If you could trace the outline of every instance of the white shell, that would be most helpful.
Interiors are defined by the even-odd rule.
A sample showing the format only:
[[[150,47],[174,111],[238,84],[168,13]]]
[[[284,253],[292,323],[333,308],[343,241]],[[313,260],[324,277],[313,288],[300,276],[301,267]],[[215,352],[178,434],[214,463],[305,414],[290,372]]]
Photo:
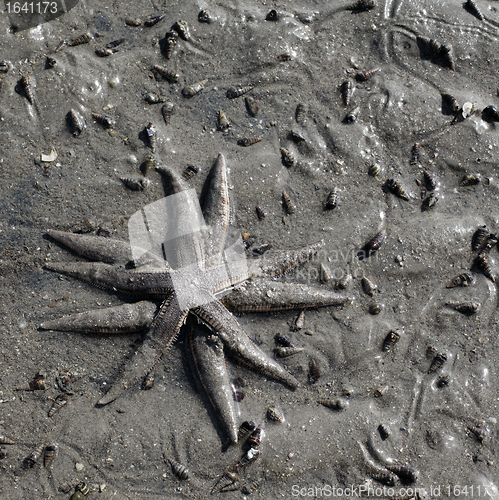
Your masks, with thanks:
[[[474,110],[474,106],[472,102],[465,102],[463,105],[462,110],[462,114],[463,118],[468,118],[472,114]]]

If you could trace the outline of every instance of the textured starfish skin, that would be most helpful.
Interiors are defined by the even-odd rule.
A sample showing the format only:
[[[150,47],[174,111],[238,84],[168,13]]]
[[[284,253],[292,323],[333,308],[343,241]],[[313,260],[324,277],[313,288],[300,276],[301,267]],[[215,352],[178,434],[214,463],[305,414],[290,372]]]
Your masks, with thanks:
[[[128,264],[135,249],[127,243],[112,239],[48,230],[48,235],[86,257],[101,262],[48,263],[45,268],[81,279],[99,287],[147,299],[163,299],[158,312],[154,303],[148,300],[78,314],[43,323],[40,328],[66,331],[115,333],[149,328],[141,345],[126,363],[108,392],[97,403],[106,406],[148,373],[177,336],[189,313],[205,324],[212,332],[210,336],[197,332],[195,328],[189,328],[189,341],[198,374],[230,440],[237,442],[237,425],[234,402],[225,364],[225,355],[229,354],[250,368],[294,388],[298,387],[298,381],[280,365],[257,347],[249,338],[225,305],[233,309],[253,311],[340,305],[348,301],[348,297],[304,285],[276,282],[264,279],[281,274],[307,260],[323,246],[322,242],[296,251],[275,252],[272,256],[247,262],[243,257],[225,263],[231,214],[227,166],[221,153],[212,169],[208,193],[204,208],[204,218],[207,225],[203,230],[180,236],[175,242],[173,259],[176,265],[172,267],[159,257],[145,250],[136,269],[117,268],[111,264]],[[172,195],[189,190],[185,181],[170,170],[161,167],[160,172],[169,184]],[[198,200],[191,197],[185,198],[185,204],[176,208],[174,223],[181,224],[196,211],[191,210]],[[237,287],[220,301],[217,294],[232,287]],[[178,294],[180,290],[187,290],[187,298]]]

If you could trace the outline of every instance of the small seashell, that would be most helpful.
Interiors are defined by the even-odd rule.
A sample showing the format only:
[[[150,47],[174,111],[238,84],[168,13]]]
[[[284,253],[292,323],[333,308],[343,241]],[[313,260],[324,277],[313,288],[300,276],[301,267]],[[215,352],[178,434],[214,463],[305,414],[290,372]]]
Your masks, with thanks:
[[[305,123],[305,119],[306,111],[305,105],[300,103],[299,105],[298,103],[295,113],[295,119],[297,123],[302,125]]]
[[[267,409],[267,418],[272,421],[280,423],[284,423],[285,419],[284,414],[277,408],[273,406]]]
[[[320,268],[320,280],[322,283],[326,283],[330,281],[331,280],[331,276],[330,271],[323,263],[321,263]]]
[[[81,492],[85,497],[90,492],[90,488],[88,484],[86,482],[82,481],[81,481],[75,486],[75,490],[78,492]]]
[[[154,154],[155,150],[156,152],[157,137],[157,133],[156,128],[152,122],[150,122],[145,128],[145,134],[148,140],[149,146]]]
[[[259,142],[262,140],[262,137],[254,137],[250,138],[244,138],[237,141],[237,144],[241,146],[246,147],[250,146]]]
[[[46,68],[50,69],[55,67],[57,64],[57,60],[51,56],[47,56],[46,61]]]
[[[245,485],[241,490],[242,494],[245,495],[249,495],[256,491],[259,487],[261,483],[261,481],[252,481],[252,482]]]
[[[358,1],[351,5],[346,7],[347,10],[358,11],[367,11],[372,9],[376,6],[374,0],[356,0]]]
[[[309,380],[311,384],[315,383],[320,379],[321,375],[317,364],[315,360],[311,358],[309,365]]]
[[[229,129],[231,125],[230,126],[230,122],[225,114],[221,108],[218,112],[217,117],[217,126],[220,131],[225,131]]]
[[[201,23],[207,23],[207,24],[211,23],[211,15],[209,11],[210,10],[202,9],[198,14],[198,21]]]
[[[92,117],[100,124],[106,128],[111,128],[115,126],[115,120],[111,117],[107,115],[92,112]]]
[[[137,27],[141,25],[142,23],[141,19],[139,18],[129,18],[125,20],[125,22],[128,26]]]
[[[55,444],[50,444],[45,447],[44,460],[44,467],[47,468],[53,460],[54,459],[57,452],[57,445]]]
[[[423,204],[423,210],[427,210],[435,206],[439,199],[439,198],[435,193],[431,193],[428,197],[424,199]]]
[[[40,159],[43,162],[52,162],[56,160],[58,156],[56,149],[52,146],[51,149],[51,151],[49,155],[46,155],[42,153]]]
[[[468,11],[478,19],[482,21],[484,20],[483,16],[477,7],[473,0],[467,0],[464,5],[464,8]]]
[[[238,442],[240,442],[244,440],[247,436],[255,430],[256,426],[256,424],[252,421],[244,421],[240,426],[238,432]]]
[[[105,47],[100,47],[95,50],[96,55],[100,57],[107,57],[112,55],[117,52],[118,52],[118,49],[113,49]]]
[[[0,435],[0,444],[7,445],[12,445],[16,442],[6,436],[2,435]]]
[[[264,422],[258,426],[251,434],[247,441],[247,443],[251,448],[255,449],[259,447],[263,438],[265,434],[265,424]],[[250,458],[251,460],[251,457],[247,457]]]
[[[345,123],[352,123],[356,121],[357,120],[360,113],[360,108],[361,107],[357,106],[347,113],[347,114],[344,119]]]
[[[378,233],[370,240],[366,243],[365,248],[365,250],[369,253],[377,251],[379,249],[386,239],[386,230],[383,230]]]
[[[23,464],[25,468],[31,468],[35,466],[43,451],[46,445],[42,444],[41,444],[27,457],[24,459]]]
[[[152,156],[147,156],[144,160],[140,167],[140,171],[142,175],[147,176],[150,171],[156,166],[156,161],[154,157]]]
[[[382,424],[381,423],[378,427],[378,431],[382,440],[384,441],[385,440],[390,436],[390,433],[388,429]]]
[[[474,113],[475,109],[474,105],[473,103],[468,101],[464,103],[462,109],[461,113],[463,118],[465,119],[469,117]]]
[[[70,46],[76,46],[81,44],[85,44],[90,42],[92,38],[90,34],[87,32],[74,39],[70,42],[67,44]]]
[[[282,334],[276,334],[274,338],[275,342],[281,346],[286,347],[295,347],[291,341],[288,337]]]
[[[387,486],[395,486],[399,481],[397,475],[387,470],[383,470],[376,472],[371,475],[372,479],[383,484]]]
[[[483,109],[482,114],[484,118],[490,121],[494,121],[498,122],[499,120],[499,112],[495,106],[490,105]]]
[[[368,278],[364,276],[361,281],[364,292],[372,297],[377,289],[377,286]]]
[[[159,23],[165,16],[163,15],[158,15],[150,17],[144,21],[144,26],[147,27],[152,27]]]
[[[469,426],[468,429],[470,433],[474,436],[479,443],[483,443],[486,439],[488,436],[488,432],[487,428],[476,426]]]
[[[281,159],[284,166],[288,167],[288,168],[293,166],[295,161],[294,155],[293,155],[288,149],[280,147]]]
[[[377,315],[381,313],[382,309],[382,305],[380,303],[376,302],[369,305],[369,313],[373,315]]]
[[[148,187],[150,183],[150,181],[144,177],[120,177],[120,179],[126,186],[135,191],[141,191]]]
[[[428,372],[429,374],[437,371],[444,365],[448,358],[446,354],[444,353],[437,353],[430,365]]]
[[[166,125],[168,125],[170,122],[174,107],[173,103],[169,101],[162,106],[161,111]]]
[[[285,209],[285,210],[288,214],[292,214],[296,211],[296,207],[286,191],[284,190],[282,194],[283,201],[283,205]]]
[[[346,80],[341,84],[340,89],[344,105],[347,106],[350,104],[351,99],[353,92],[352,82],[350,80]]]
[[[173,474],[181,480],[187,480],[189,477],[189,472],[187,468],[181,464],[171,459],[168,459],[169,462],[171,466]]]
[[[86,128],[86,122],[84,118],[80,113],[73,109],[71,109],[66,116],[67,122],[72,133],[75,137],[80,135]]]
[[[153,65],[152,70],[157,72],[158,73],[165,79],[171,83],[175,83],[178,82],[180,75],[175,71],[165,66],[159,65]]]
[[[480,304],[476,302],[463,302],[465,303],[458,304],[454,306],[453,306],[455,310],[465,315],[471,315],[476,314],[479,308],[480,308]]]
[[[153,371],[152,371],[148,373],[148,374],[144,379],[143,383],[142,384],[142,388],[145,390],[153,389],[155,381],[155,376]]]
[[[253,97],[249,96],[245,96],[245,102],[246,108],[250,116],[254,117],[257,115],[259,107],[258,106],[256,101]]]
[[[468,272],[465,272],[452,279],[446,286],[446,288],[462,287],[466,287],[474,284],[475,280],[475,279],[472,273]]]
[[[490,234],[485,225],[480,227],[479,227],[474,234],[472,240],[472,248],[474,251],[478,251],[484,244],[485,242],[488,238]]]
[[[289,130],[288,133],[288,138],[290,139],[297,144],[305,142],[306,140],[304,136],[298,132],[293,130]]]
[[[347,289],[353,278],[351,274],[346,274],[344,277],[339,280],[338,281],[336,284],[336,288],[339,289],[343,289],[341,290]]]
[[[320,404],[326,407],[337,411],[341,411],[347,409],[348,405],[349,405],[348,401],[347,401],[343,399],[339,398],[334,400],[326,399],[321,399],[317,401]]]
[[[276,58],[277,61],[284,62],[290,61],[292,59],[292,55],[288,53],[282,53],[284,54],[279,54]]]
[[[186,21],[177,21],[171,28],[171,30],[175,30],[182,39],[186,41],[191,39],[189,38],[191,38],[188,26]]]
[[[227,98],[232,99],[237,98],[245,94],[250,91],[255,87],[252,86],[243,86],[245,87],[240,87],[234,88],[236,87],[231,87],[227,90],[226,95]]]
[[[274,348],[274,353],[279,357],[285,357],[296,354],[304,350],[303,348],[291,347],[285,347],[282,346]]]
[[[122,44],[126,39],[125,38],[122,38],[118,39],[108,43],[106,46],[106,48],[111,49],[113,49]]]
[[[59,394],[55,399],[48,413],[48,417],[51,417],[65,405],[68,403],[69,399],[66,395]]]
[[[481,254],[482,253],[488,253],[499,241],[499,234],[497,233],[490,233],[488,237],[484,244],[480,249]]]
[[[356,80],[362,82],[369,80],[373,75],[379,71],[379,68],[372,68],[374,69],[358,72],[356,75]]]
[[[167,59],[170,59],[177,44],[178,40],[178,34],[176,31],[172,30],[165,33],[165,55]]]
[[[186,179],[186,180],[191,178],[198,173],[200,169],[197,166],[193,165],[189,165],[184,171],[182,175],[183,178]]]
[[[32,380],[28,383],[28,386],[20,387],[18,387],[14,390],[21,391],[29,391],[42,390],[46,390],[46,387],[44,377],[39,376]]]
[[[400,183],[400,182],[394,179],[388,179],[385,183],[385,185],[392,193],[401,198],[407,201],[409,201],[410,197],[409,196]]]
[[[244,397],[245,397],[245,393],[241,391],[234,391],[233,394],[234,400],[235,402],[239,402],[243,401]]]
[[[253,248],[252,250],[255,254],[262,255],[267,251],[271,249],[272,248],[272,244],[268,243],[269,244],[265,244],[258,247]]]
[[[373,177],[374,177],[378,176],[381,172],[381,168],[378,164],[374,164],[369,167],[368,174]]]
[[[207,82],[208,84],[208,79],[205,79],[197,83],[183,88],[182,91],[183,96],[187,98],[190,98],[194,96],[203,90],[206,84]]]
[[[149,92],[145,94],[143,98],[147,104],[155,104],[162,103],[166,102],[166,99],[153,92]]]
[[[324,207],[325,210],[331,210],[337,207],[338,197],[337,190],[334,188],[328,195],[325,202]]]
[[[423,176],[427,189],[431,191],[435,190],[438,184],[437,180],[434,175],[425,169],[424,171],[423,169]]]
[[[386,469],[396,474],[400,479],[404,483],[412,483],[416,481],[418,476],[418,473],[415,468],[409,466],[403,465],[385,465]]]
[[[383,352],[388,352],[392,350],[394,345],[398,342],[400,338],[400,334],[396,331],[393,330],[388,333],[383,342],[382,349]]]
[[[495,277],[492,271],[490,260],[487,253],[480,253],[476,259],[476,263],[478,267],[488,279],[489,279],[493,282],[495,282]]]
[[[296,331],[300,330],[304,327],[305,317],[305,312],[303,309],[297,317],[293,327],[293,330]]]
[[[257,206],[255,207],[257,215],[260,220],[262,220],[266,217],[266,213],[264,211],[260,206]]]
[[[280,17],[278,12],[274,9],[273,9],[267,14],[265,19],[268,21],[274,21],[274,22],[278,21]]]
[[[441,95],[444,103],[451,112],[456,113],[460,110],[460,106],[457,100],[451,95],[447,93],[442,93]]]
[[[439,378],[436,382],[436,386],[439,388],[443,388],[449,385],[450,380],[450,376],[449,375],[445,375],[445,376]]]
[[[416,142],[413,146],[411,152],[411,158],[410,163],[411,165],[415,165],[419,163],[420,149],[419,143]]]
[[[36,86],[29,76],[26,75],[19,80],[19,85],[22,91],[30,103],[31,104],[33,105],[35,101],[34,90]]]

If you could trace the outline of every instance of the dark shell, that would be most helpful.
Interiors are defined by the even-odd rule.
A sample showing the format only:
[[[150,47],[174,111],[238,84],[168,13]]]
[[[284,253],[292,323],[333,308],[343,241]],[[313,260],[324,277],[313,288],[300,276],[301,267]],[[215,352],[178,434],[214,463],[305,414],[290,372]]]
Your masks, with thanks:
[[[395,179],[390,179],[386,180],[385,185],[392,193],[401,198],[407,201],[409,201],[410,197],[409,196],[400,183],[400,182]]]
[[[151,68],[160,74],[163,78],[172,83],[177,83],[180,76],[177,72],[165,66],[159,65],[155,65]]]
[[[446,354],[444,353],[437,353],[433,360],[432,361],[428,370],[428,374],[433,373],[437,371],[444,365],[448,358]]]
[[[245,485],[241,490],[244,496],[245,495],[249,495],[256,491],[259,487],[261,483],[261,481],[253,481],[250,483]]]
[[[240,426],[238,432],[238,442],[240,442],[244,440],[249,434],[255,430],[256,426],[256,424],[252,421],[244,421]]]
[[[177,44],[178,40],[178,33],[173,30],[171,31],[166,32],[165,37],[165,55],[167,59],[170,59]]]
[[[244,138],[237,141],[237,144],[244,147],[248,147],[257,143],[261,141],[262,139],[262,137],[254,137],[250,138]]]
[[[374,177],[378,176],[381,172],[381,168],[378,164],[374,164],[369,167],[368,174],[373,177]]]
[[[15,444],[15,441],[5,436],[1,435],[0,436],[0,444],[8,445],[12,445]]]
[[[92,38],[90,34],[89,33],[85,33],[74,39],[70,42],[67,44],[70,46],[76,46],[81,44],[85,44],[90,42]]]
[[[287,53],[282,53],[284,54],[278,54],[280,55],[276,56],[276,60],[282,62],[286,62],[291,60],[292,59],[292,55]]]
[[[499,234],[497,233],[491,233],[493,234],[489,234],[489,235],[483,246],[480,250],[481,253],[486,253],[490,251],[499,241]]]
[[[35,466],[41,455],[46,445],[42,444],[37,447],[29,456],[25,458],[23,464],[25,468],[31,468]]]
[[[144,131],[150,147],[153,153],[155,152],[156,148],[157,139],[156,134],[157,134],[155,125],[151,122],[145,127]]]
[[[479,308],[480,308],[480,304],[476,302],[465,302],[454,306],[455,310],[465,315],[471,315],[476,314]]]
[[[275,342],[279,345],[285,347],[295,347],[290,339],[286,336],[282,334],[276,334],[274,338]]]
[[[467,0],[465,4],[464,3],[464,8],[478,19],[482,21],[483,20],[483,16],[477,7],[473,0]]]
[[[305,105],[300,103],[299,105],[298,103],[295,113],[295,119],[298,124],[304,124],[305,120],[306,110]]]
[[[377,286],[368,278],[364,276],[361,281],[364,292],[372,297],[377,289]]]
[[[54,459],[57,452],[57,445],[55,444],[50,444],[45,447],[44,460],[44,467],[47,468],[53,460]]]
[[[441,60],[444,66],[452,70],[455,70],[455,65],[452,53],[452,48],[443,44],[442,44],[435,40],[420,36],[417,36],[417,43],[426,51],[428,55]]]
[[[230,122],[225,114],[222,109],[220,109],[217,114],[217,126],[218,130],[223,131],[227,131],[230,127]]]
[[[461,181],[460,186],[464,187],[466,186],[470,186],[477,185],[481,180],[481,175],[479,174],[466,174]]]
[[[245,102],[246,108],[251,117],[255,117],[257,114],[259,109],[256,101],[253,97],[249,96],[245,96]]]
[[[435,206],[439,199],[439,198],[435,193],[431,193],[423,202],[423,210],[427,210]]]
[[[257,215],[260,220],[262,220],[266,217],[266,213],[265,212],[260,206],[256,206],[255,208]]]
[[[163,15],[155,15],[157,16],[153,16],[144,21],[144,26],[147,27],[152,27],[159,23],[165,16]]]
[[[437,185],[437,180],[433,174],[425,169],[424,171],[423,169],[423,176],[427,189],[431,191],[436,189]]]
[[[30,79],[30,77],[26,75],[19,80],[19,85],[29,102],[33,105],[35,100],[34,94],[34,90],[36,86],[34,82]]]
[[[484,117],[485,118],[491,121],[499,121],[499,112],[495,106],[490,105],[485,108],[484,108],[482,113]]]
[[[264,244],[257,247],[252,248],[252,250],[254,253],[258,255],[262,255],[266,252],[271,249],[273,245],[269,243],[268,244]]]
[[[73,109],[71,109],[66,116],[67,122],[69,126],[70,130],[75,137],[80,135],[86,128],[86,122],[84,118],[80,113]]]
[[[265,19],[268,21],[274,21],[274,22],[279,20],[279,13],[274,9],[273,9],[267,14]]]
[[[265,426],[264,424],[260,424],[251,434],[247,441],[247,444],[252,448],[258,448],[262,441],[265,433]]]
[[[84,481],[80,481],[75,487],[75,489],[77,492],[81,492],[82,494],[86,496],[90,492],[90,488],[88,484]]]
[[[305,137],[298,132],[291,130],[289,130],[288,133],[288,138],[292,140],[294,142],[298,144],[306,141]]]
[[[326,210],[330,210],[336,208],[337,206],[338,201],[338,197],[337,190],[333,189],[328,195],[325,202],[324,207]]]
[[[351,5],[346,7],[347,10],[358,11],[358,12],[371,10],[375,7],[375,3],[374,0],[356,0],[358,1]]]
[[[47,56],[46,61],[46,68],[54,68],[57,64],[57,60],[54,58],[50,56]]]
[[[394,473],[400,478],[403,483],[412,483],[416,481],[418,476],[418,473],[416,469],[410,466],[402,465],[386,465],[386,468],[390,471]]]
[[[190,34],[188,26],[186,21],[177,21],[171,28],[171,30],[175,30],[182,39],[186,41],[191,39]]]
[[[493,282],[495,282],[495,277],[492,271],[490,260],[487,254],[486,253],[482,253],[476,258],[476,263],[478,267],[488,279],[489,279]]]
[[[387,486],[394,486],[399,483],[398,477],[394,473],[387,470],[388,471],[380,471],[375,473],[371,476],[373,480],[374,480],[383,484]]]
[[[369,313],[373,315],[377,315],[380,314],[383,308],[381,304],[376,302],[369,305]]]
[[[460,110],[460,106],[457,100],[451,95],[447,93],[442,93],[442,97],[443,101],[447,107],[451,112],[456,113]]]
[[[356,121],[357,120],[360,113],[360,108],[361,107],[357,106],[347,113],[347,114],[344,119],[345,123],[352,123]]]
[[[483,443],[486,439],[488,436],[488,432],[487,428],[474,426],[469,426],[468,429],[470,433],[471,434],[472,434],[479,443]]]
[[[170,122],[174,107],[173,103],[171,102],[167,102],[162,106],[161,110],[164,121],[167,126]]]
[[[106,48],[111,49],[113,49],[122,44],[125,40],[125,38],[121,38],[111,42],[106,45]]]
[[[390,436],[390,433],[386,426],[385,426],[382,424],[381,423],[378,427],[378,431],[382,440],[384,441],[385,440]]]
[[[309,365],[309,379],[311,384],[315,383],[320,379],[321,375],[321,374],[317,365],[316,361],[313,359],[311,359]]]
[[[362,82],[369,80],[372,76],[380,70],[379,68],[373,68],[373,69],[362,71],[357,73],[356,76],[356,80]]]
[[[382,230],[377,234],[367,243],[366,242],[365,249],[369,252],[374,252],[378,250],[380,250],[379,249],[386,239],[386,230]]]
[[[450,381],[450,377],[449,375],[445,375],[445,376],[439,378],[436,382],[436,386],[441,389],[449,385]]]
[[[153,371],[151,371],[144,379],[142,384],[142,388],[145,390],[149,390],[153,388],[155,383],[155,376]]]
[[[351,274],[346,274],[344,277],[337,281],[336,286],[336,288],[341,289],[347,289],[353,278]]]
[[[208,79],[204,79],[204,80],[183,88],[182,91],[182,95],[187,98],[190,98],[194,96],[203,90],[205,86],[208,81]]]
[[[285,148],[280,148],[281,158],[283,165],[289,168],[290,167],[294,165],[295,160],[294,156],[291,151]]]
[[[287,192],[285,190],[282,192],[283,204],[285,210],[288,214],[292,214],[295,212],[296,208],[295,204],[293,202]]]
[[[446,288],[462,287],[466,287],[474,284],[475,280],[475,279],[472,273],[468,272],[464,272],[459,275],[451,280],[446,286]]]
[[[189,165],[184,171],[182,175],[183,178],[185,179],[189,179],[191,178],[198,173],[200,169],[197,166],[193,165]]]
[[[231,87],[227,90],[226,95],[227,98],[232,99],[237,98],[245,94],[250,91],[255,87],[251,86],[245,86],[243,87]]]
[[[68,403],[69,399],[66,395],[59,394],[55,399],[48,413],[48,417],[51,417],[65,405]]]
[[[344,105],[347,106],[350,104],[351,99],[353,91],[352,84],[353,83],[349,80],[345,80],[341,85],[340,90]]]
[[[244,397],[245,397],[245,393],[241,391],[234,391],[233,394],[234,400],[235,402],[239,402],[243,401]]]
[[[142,20],[140,18],[136,18],[132,19],[133,18],[129,18],[125,20],[125,24],[129,26],[136,27],[140,26],[142,24]]]
[[[476,231],[473,236],[472,241],[472,248],[474,251],[478,251],[483,245],[488,238],[490,234],[488,230],[487,231],[486,226],[480,226]]]
[[[189,477],[189,472],[187,468],[181,464],[173,460],[169,459],[169,462],[171,466],[173,474],[181,480],[187,480]]]
[[[382,349],[383,352],[387,352],[392,350],[394,345],[398,342],[400,338],[400,334],[396,331],[393,330],[388,333],[383,342]]]
[[[156,104],[163,103],[167,100],[165,98],[153,92],[149,92],[145,94],[143,98],[146,103],[149,104]]]
[[[273,406],[267,409],[267,418],[272,421],[280,423],[283,423],[285,420],[284,414],[277,408]]]
[[[207,23],[207,24],[211,23],[211,15],[209,11],[210,10],[202,9],[198,14],[198,21],[201,23]]]
[[[419,143],[416,142],[413,146],[411,150],[411,159],[410,161],[411,165],[415,165],[420,162],[419,161],[420,151],[420,147]]]
[[[96,113],[92,113],[92,117],[100,124],[106,128],[111,128],[116,125],[115,124],[115,120],[111,117],[107,115]]]
[[[97,48],[95,51],[96,55],[100,57],[107,57],[112,55],[117,52],[118,52],[118,49],[113,49],[105,47]]]

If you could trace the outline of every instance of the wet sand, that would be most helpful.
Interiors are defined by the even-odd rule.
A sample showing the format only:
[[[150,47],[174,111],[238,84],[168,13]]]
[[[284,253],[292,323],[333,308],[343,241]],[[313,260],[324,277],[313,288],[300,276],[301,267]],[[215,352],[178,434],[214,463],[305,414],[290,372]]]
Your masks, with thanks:
[[[200,2],[117,5],[82,1],[70,13],[34,29],[12,33],[6,16],[0,21],[2,58],[13,63],[0,91],[1,178],[0,286],[3,326],[0,330],[2,373],[0,380],[0,433],[17,441],[1,448],[8,456],[0,461],[0,494],[9,499],[70,498],[60,487],[86,480],[92,490],[87,498],[242,498],[241,487],[259,480],[254,498],[327,498],[328,487],[384,486],[372,477],[391,464],[404,464],[419,471],[416,483],[398,486],[425,488],[428,496],[464,496],[463,486],[476,497],[497,498],[497,289],[473,264],[472,235],[481,224],[498,232],[497,128],[480,110],[498,104],[496,71],[499,16],[495,3],[476,2],[485,19],[480,21],[457,2],[396,1],[380,2],[369,12],[346,11],[349,2],[234,3],[223,5]],[[241,325],[266,353],[272,353],[275,333],[285,334],[305,350],[281,362],[302,383],[296,392],[234,363],[230,374],[246,381],[239,419],[263,422],[269,405],[278,406],[287,418],[283,424],[268,422],[260,456],[242,475],[238,491],[209,495],[216,481],[241,455],[240,447],[228,447],[222,428],[192,370],[183,334],[155,367],[156,383],[148,392],[135,386],[108,407],[95,407],[141,339],[141,335],[85,335],[37,330],[42,322],[65,315],[123,303],[122,297],[43,269],[45,261],[76,261],[81,259],[43,234],[49,228],[128,239],[128,220],[137,210],[165,196],[159,173],[149,173],[150,185],[143,191],[129,190],[119,177],[134,176],[150,151],[141,133],[150,121],[158,128],[157,160],[182,172],[190,164],[201,169],[189,182],[200,193],[208,172],[220,151],[229,163],[239,232],[250,232],[255,246],[271,243],[274,249],[292,249],[324,239],[326,251],[281,279],[330,288],[349,270],[355,277],[347,292],[355,299],[350,307],[307,310],[303,330],[289,331],[299,311],[238,315]],[[46,415],[59,391],[55,377],[69,370],[82,375],[66,405],[51,418]],[[438,58],[423,56],[415,36],[423,36],[451,46],[456,70],[451,72]],[[180,40],[168,62],[159,45],[172,24],[183,18],[191,29],[191,41]],[[50,467],[23,468],[23,461],[38,445],[57,443],[59,452]],[[461,106],[469,100],[477,110],[471,117],[457,121],[442,102],[441,92],[453,95]],[[436,206],[423,211],[423,168],[433,173],[438,181]],[[250,85],[259,108],[256,117],[249,116],[243,97],[227,99],[228,87]],[[175,105],[170,124],[164,124],[160,104],[145,104],[144,91],[160,93]],[[374,256],[359,262],[357,251],[382,228],[388,238]],[[84,116],[88,127],[76,138],[69,132],[65,115],[73,108]],[[181,75],[178,83],[156,80],[150,70],[154,64],[168,65]],[[46,372],[47,391],[16,392],[40,370]],[[453,277],[472,268],[476,283],[467,288],[444,288]],[[165,14],[165,18],[152,28],[126,26],[125,19]],[[16,85],[27,74],[35,84],[36,105],[31,105]],[[406,202],[382,188],[388,178],[398,179],[411,198]],[[91,112],[104,112],[117,119],[112,134],[92,119]],[[187,466],[191,479],[182,482],[172,475],[168,457]],[[92,42],[54,52],[61,40],[71,40],[88,31]],[[97,57],[94,50],[122,37],[126,39],[110,57]],[[467,300],[481,304],[476,315],[464,316],[452,307]],[[349,404],[343,412],[325,408],[316,401],[341,397]],[[208,78],[203,91],[189,99],[182,96],[182,88]],[[400,339],[389,353],[381,349],[390,330],[400,331]],[[348,107],[342,101],[340,85],[348,79],[355,89]],[[360,278],[366,275],[379,287],[373,298],[363,292]],[[323,203],[333,187],[338,191],[338,207],[325,212]],[[322,377],[315,384],[308,382],[309,360],[316,360]],[[216,130],[218,109],[222,109],[232,124],[227,132]],[[286,189],[296,206],[295,214],[285,214],[281,191]],[[280,159],[282,146],[294,153],[295,165],[286,168]],[[477,186],[460,187],[464,174],[480,174]],[[321,263],[329,268],[333,279],[321,285],[318,272]],[[355,81],[357,71],[380,69],[366,82]],[[438,353],[448,356],[442,367],[431,372],[430,365]],[[262,136],[261,142],[241,148],[238,139]],[[197,22],[200,9],[211,11],[211,24]],[[58,155],[52,163],[37,160],[54,147]],[[420,146],[420,160],[411,164],[411,150],[416,141]],[[264,20],[273,7],[281,13],[277,22]],[[376,317],[367,312],[375,300],[383,309]],[[305,104],[304,121],[296,122],[296,107]],[[355,122],[345,123],[345,115],[359,106]],[[297,131],[306,141],[295,143],[288,131]],[[377,178],[367,174],[372,164],[381,167]],[[47,54],[55,58],[56,67],[45,68]],[[264,220],[257,218],[256,204],[267,212]],[[496,273],[497,247],[489,252]]]

